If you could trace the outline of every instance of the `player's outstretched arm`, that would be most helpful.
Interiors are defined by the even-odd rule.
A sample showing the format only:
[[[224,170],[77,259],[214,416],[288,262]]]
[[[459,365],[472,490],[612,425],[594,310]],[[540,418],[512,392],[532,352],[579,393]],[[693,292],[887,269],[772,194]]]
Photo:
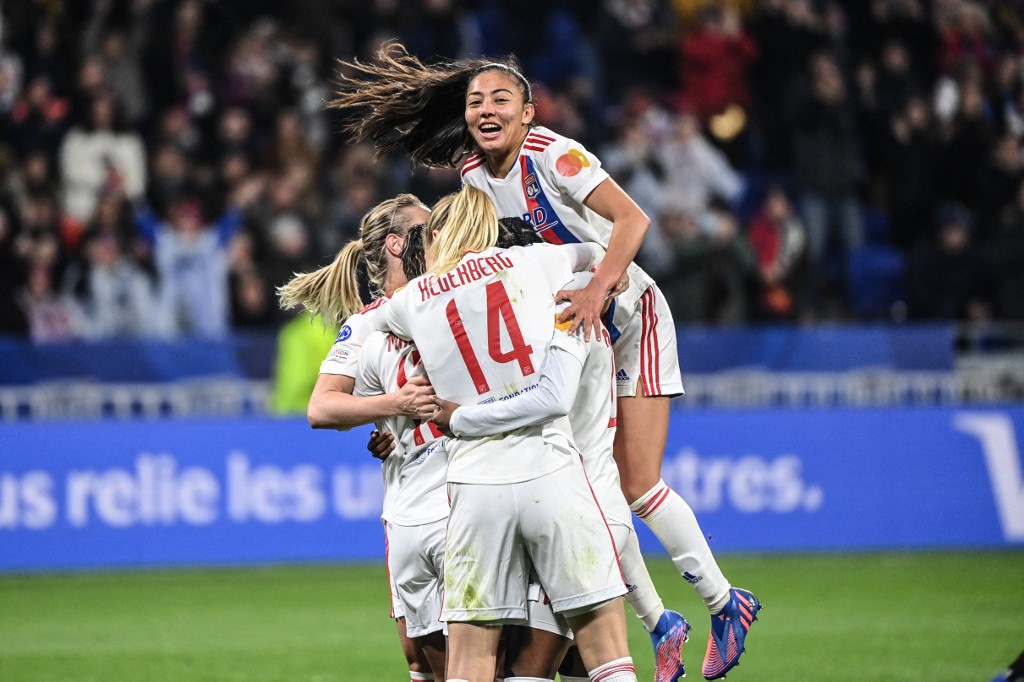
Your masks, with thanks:
[[[483,405],[450,407],[455,403],[448,403],[449,413],[441,409],[442,417],[448,419],[450,433],[458,437],[482,437],[506,432],[527,426],[539,424],[567,415],[572,407],[580,381],[583,365],[578,355],[553,344],[544,362],[538,383],[532,389],[512,398]],[[440,400],[435,397],[434,402],[441,407]],[[438,413],[432,418],[437,423]]]
[[[435,393],[426,377],[413,377],[399,390],[379,396],[353,396],[354,378],[343,375],[320,374],[308,404],[307,419],[313,428],[346,429],[379,421],[391,416],[402,415],[417,419],[429,419],[435,408],[431,398]]]
[[[587,341],[592,333],[600,333],[601,312],[609,293],[616,289],[620,279],[639,250],[650,224],[649,218],[613,179],[609,178],[599,184],[590,194],[584,202],[586,206],[613,223],[612,231],[605,255],[598,266],[593,279],[585,288],[577,290],[564,290],[558,293],[557,300],[570,300],[570,305],[559,317],[560,321],[572,320],[571,333],[582,325]]]

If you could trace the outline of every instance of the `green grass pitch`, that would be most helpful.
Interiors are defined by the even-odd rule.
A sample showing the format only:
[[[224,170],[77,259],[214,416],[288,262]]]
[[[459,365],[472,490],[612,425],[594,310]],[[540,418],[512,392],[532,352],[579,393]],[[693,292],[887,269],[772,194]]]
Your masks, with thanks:
[[[0,577],[0,681],[94,680],[264,680],[347,681],[408,680],[392,624],[388,618],[384,567],[377,564],[5,576]],[[742,664],[728,676],[731,682],[785,680],[951,680],[987,680],[1024,650],[1024,552],[981,552],[965,553],[778,555],[724,555],[720,561],[731,581],[755,591],[766,606],[750,635]],[[651,558],[650,569],[668,607],[682,611],[695,626],[684,652],[690,679],[698,679],[710,623],[703,606],[665,558]],[[629,612],[630,646],[640,680],[652,680],[651,648],[640,622]]]

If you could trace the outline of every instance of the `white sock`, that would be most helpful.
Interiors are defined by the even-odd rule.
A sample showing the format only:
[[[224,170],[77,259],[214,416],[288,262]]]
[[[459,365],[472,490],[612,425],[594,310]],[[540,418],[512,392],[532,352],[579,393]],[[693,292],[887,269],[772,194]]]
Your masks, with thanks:
[[[611,661],[589,671],[590,682],[636,682],[637,679],[634,666],[631,657],[626,657]]]
[[[653,631],[665,609],[653,583],[643,559],[635,532],[630,532],[624,547],[620,547],[619,557],[621,569],[629,590],[625,596],[626,600],[643,623],[648,632]]]
[[[423,673],[410,671],[410,678],[411,682],[429,682],[435,679],[433,673]]]
[[[631,510],[644,522],[668,551],[678,571],[692,586],[708,607],[711,613],[718,613],[728,602],[731,585],[725,578],[713,556],[691,508],[680,496],[669,488],[662,479],[654,487],[630,505]]]

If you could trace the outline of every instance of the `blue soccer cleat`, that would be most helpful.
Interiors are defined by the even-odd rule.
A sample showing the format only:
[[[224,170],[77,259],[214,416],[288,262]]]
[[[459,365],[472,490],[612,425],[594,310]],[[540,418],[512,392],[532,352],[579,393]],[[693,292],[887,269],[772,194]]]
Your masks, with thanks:
[[[763,606],[751,592],[738,588],[731,588],[729,601],[720,613],[713,615],[710,634],[702,671],[705,678],[709,680],[722,678],[734,667],[738,665],[740,657],[744,651],[745,637],[753,622],[757,620],[757,613]]]
[[[680,613],[674,611],[666,610],[660,618],[655,628],[650,634],[655,654],[655,682],[676,682],[685,675],[684,665],[682,659],[682,646],[688,639],[688,633],[691,627]]]

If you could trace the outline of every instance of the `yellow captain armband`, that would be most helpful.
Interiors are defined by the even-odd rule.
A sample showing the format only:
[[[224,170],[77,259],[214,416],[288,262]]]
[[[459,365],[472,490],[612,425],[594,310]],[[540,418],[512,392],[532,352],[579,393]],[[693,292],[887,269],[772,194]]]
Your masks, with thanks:
[[[571,325],[571,320],[567,320],[563,322],[559,322],[556,315],[555,322],[555,329],[567,333]]]

